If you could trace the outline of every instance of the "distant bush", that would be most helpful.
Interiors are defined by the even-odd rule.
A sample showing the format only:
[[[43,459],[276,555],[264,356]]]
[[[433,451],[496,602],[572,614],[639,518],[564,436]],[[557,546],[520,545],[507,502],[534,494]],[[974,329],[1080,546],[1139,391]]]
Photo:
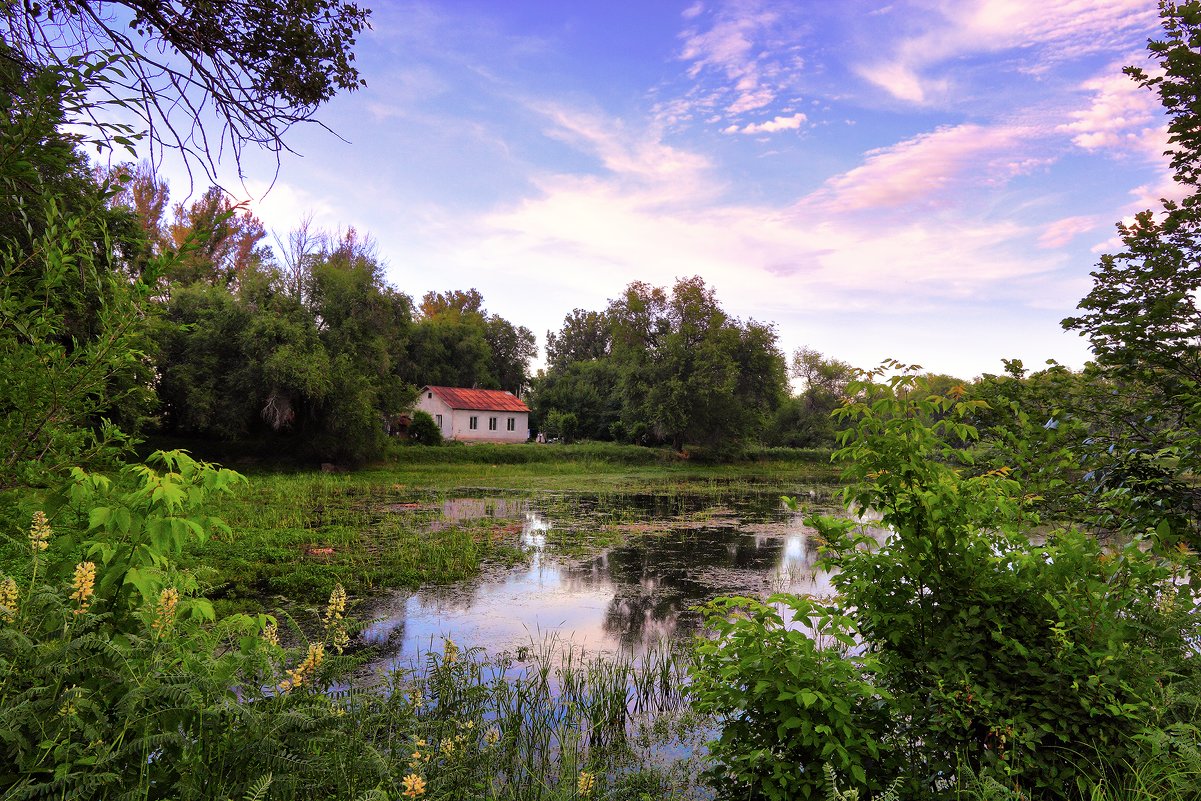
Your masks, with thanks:
[[[410,440],[421,445],[432,446],[442,445],[443,439],[441,430],[431,415],[418,409],[413,414],[408,430]]]

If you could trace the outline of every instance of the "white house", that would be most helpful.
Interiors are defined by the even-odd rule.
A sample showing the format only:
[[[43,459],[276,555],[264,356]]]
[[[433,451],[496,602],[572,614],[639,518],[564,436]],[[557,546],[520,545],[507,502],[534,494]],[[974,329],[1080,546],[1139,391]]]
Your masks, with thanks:
[[[507,391],[456,388],[436,386],[426,386],[421,389],[415,408],[431,415],[440,429],[444,438],[465,441],[496,442],[525,442],[529,437],[529,408],[519,398]]]

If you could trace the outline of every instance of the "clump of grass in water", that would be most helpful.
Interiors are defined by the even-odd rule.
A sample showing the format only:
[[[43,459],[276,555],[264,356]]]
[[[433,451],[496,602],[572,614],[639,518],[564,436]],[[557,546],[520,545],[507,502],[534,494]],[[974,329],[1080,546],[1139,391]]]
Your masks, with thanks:
[[[637,797],[631,789],[654,783],[661,796],[680,799],[704,797],[704,791],[692,781],[696,771],[675,769],[668,775],[649,758],[649,750],[671,734],[672,728],[655,723],[686,707],[680,692],[684,674],[681,655],[664,650],[636,662],[630,655],[613,658],[591,656],[551,638],[513,656],[488,661],[479,649],[462,651],[448,641],[442,655],[430,652],[418,668],[389,675],[384,690],[370,691],[368,697],[384,700],[405,720],[408,787],[422,786],[424,798],[547,799]],[[704,727],[694,724],[698,740]]]

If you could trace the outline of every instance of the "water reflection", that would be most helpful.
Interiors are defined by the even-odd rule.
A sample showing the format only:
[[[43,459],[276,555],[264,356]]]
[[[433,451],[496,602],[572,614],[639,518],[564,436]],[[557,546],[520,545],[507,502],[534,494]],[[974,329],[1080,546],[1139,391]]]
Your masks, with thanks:
[[[429,587],[397,598],[376,613],[382,619],[367,630],[368,640],[388,643],[398,663],[408,663],[420,652],[439,649],[444,636],[465,647],[483,646],[491,653],[511,651],[552,634],[590,651],[628,650],[638,655],[662,643],[695,635],[701,622],[694,607],[719,595],[738,594],[762,597],[776,591],[830,594],[829,577],[815,570],[816,549],[811,530],[772,496],[752,496],[706,507],[693,496],[677,496],[669,506],[663,500],[621,512],[631,529],[623,543],[582,557],[562,553],[554,543],[584,539],[597,530],[597,511],[584,502],[576,504],[580,514],[570,520],[552,520],[536,498],[517,500],[464,499],[444,505],[446,517],[461,521],[474,515],[521,520],[516,542],[528,557],[520,567],[488,570],[472,580],[449,586]]]

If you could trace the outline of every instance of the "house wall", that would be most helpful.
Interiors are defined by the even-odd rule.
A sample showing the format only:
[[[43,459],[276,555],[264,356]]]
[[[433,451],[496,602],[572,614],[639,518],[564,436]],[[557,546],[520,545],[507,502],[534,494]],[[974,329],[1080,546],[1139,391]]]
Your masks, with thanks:
[[[529,437],[529,412],[486,411],[476,410],[452,410],[438,395],[427,390],[421,393],[414,408],[427,412],[437,421],[438,415],[442,416],[441,432],[444,438],[465,441],[498,442],[525,442]],[[488,420],[493,417],[497,419],[497,428],[494,432],[488,429]],[[470,429],[470,419],[473,415],[478,418],[478,427],[474,430]],[[514,419],[514,431],[507,431],[507,421],[510,417]]]
[[[465,441],[498,442],[525,442],[529,436],[528,412],[483,411],[479,410],[454,410],[453,424],[451,429],[450,438]],[[494,431],[488,429],[489,419],[496,418],[498,428]],[[477,418],[478,427],[474,430],[470,429],[470,419],[473,415]],[[507,431],[507,421],[510,417],[514,419],[514,431]]]

